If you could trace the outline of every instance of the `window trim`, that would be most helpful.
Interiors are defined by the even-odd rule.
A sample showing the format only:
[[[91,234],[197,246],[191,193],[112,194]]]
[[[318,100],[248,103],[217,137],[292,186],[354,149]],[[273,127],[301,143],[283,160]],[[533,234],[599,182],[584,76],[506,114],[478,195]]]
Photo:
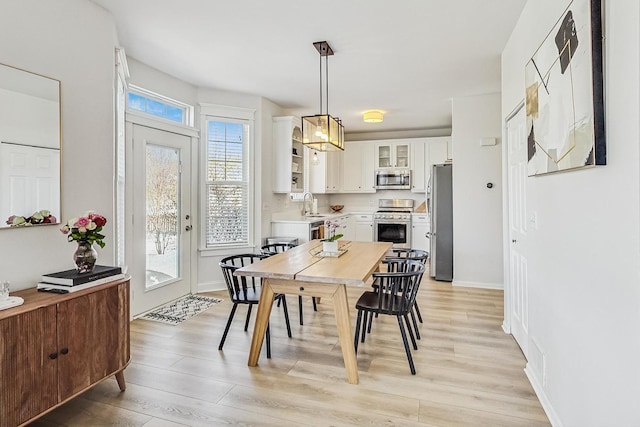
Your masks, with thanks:
[[[256,148],[255,139],[255,109],[211,104],[200,104],[200,157],[199,170],[200,168],[199,181],[200,185],[199,228],[198,248],[202,256],[216,256],[222,254],[228,254],[232,250],[236,249],[255,248],[256,218],[255,212],[256,200],[255,164],[256,160],[255,152]],[[223,121],[241,123],[248,126],[248,137],[246,149],[247,155],[246,163],[247,167],[247,213],[248,219],[247,244],[221,244],[211,248],[206,246],[206,204],[207,196],[206,179],[207,141],[207,121]]]
[[[126,106],[127,112],[139,114],[148,117],[153,117],[154,119],[169,123],[190,127],[194,127],[194,107],[190,105],[168,97],[143,88],[129,83],[126,98]],[[149,99],[154,100],[167,105],[182,109],[184,112],[183,122],[179,122],[138,110],[133,109],[129,107],[129,95],[130,91],[134,93]]]

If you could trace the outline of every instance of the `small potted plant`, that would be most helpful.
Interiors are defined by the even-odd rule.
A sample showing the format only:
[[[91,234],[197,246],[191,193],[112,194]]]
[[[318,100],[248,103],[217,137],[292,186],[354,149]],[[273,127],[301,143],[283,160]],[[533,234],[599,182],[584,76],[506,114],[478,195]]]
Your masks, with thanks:
[[[344,234],[336,234],[336,231],[339,226],[339,224],[330,220],[325,220],[324,224],[325,234],[325,238],[321,240],[323,245],[323,252],[327,253],[336,254],[338,253],[338,241]]]

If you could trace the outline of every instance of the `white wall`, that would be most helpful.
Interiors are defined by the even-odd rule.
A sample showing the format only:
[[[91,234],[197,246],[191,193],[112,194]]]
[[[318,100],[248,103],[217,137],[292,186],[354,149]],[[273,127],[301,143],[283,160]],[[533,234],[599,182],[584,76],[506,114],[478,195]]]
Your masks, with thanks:
[[[503,288],[502,213],[501,136],[501,94],[488,94],[474,97],[455,98],[452,103],[453,139],[453,183],[454,285],[496,288]],[[487,137],[495,137],[498,143],[494,146],[480,146],[480,140]],[[487,183],[493,183],[493,188],[487,188]]]
[[[529,231],[527,238],[529,321],[529,344],[538,346],[546,361],[546,376],[539,370],[528,368],[528,373],[554,424],[568,426],[640,426],[640,370],[637,363],[640,350],[640,263],[639,102],[640,5],[637,0],[604,1],[605,33],[605,94],[607,153],[607,166],[531,178],[527,178],[527,217],[536,212],[538,228]],[[504,119],[524,97],[524,65],[564,10],[568,1],[537,0],[528,2],[502,56],[503,94],[502,115]]]
[[[62,187],[62,219],[67,220],[92,208],[112,221],[114,217],[114,176],[114,116],[113,111],[114,49],[117,44],[114,25],[107,13],[93,4],[84,0],[25,0],[4,2],[0,16],[0,62],[9,65],[47,76],[61,81]],[[11,281],[12,289],[33,287],[42,274],[75,267],[72,257],[76,245],[67,242],[56,226],[40,226],[28,228],[0,230],[0,276]],[[100,263],[111,264],[114,258],[114,232],[111,221],[105,228],[107,246],[103,249],[97,248]]]

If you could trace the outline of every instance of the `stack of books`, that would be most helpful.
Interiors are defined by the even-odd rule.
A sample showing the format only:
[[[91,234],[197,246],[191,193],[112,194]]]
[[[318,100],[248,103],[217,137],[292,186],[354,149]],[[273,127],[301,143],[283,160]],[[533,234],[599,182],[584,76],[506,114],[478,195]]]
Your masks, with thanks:
[[[37,286],[37,291],[60,293],[68,293],[78,291],[120,279],[125,277],[120,267],[96,265],[93,271],[84,273],[80,273],[75,269],[43,275]]]

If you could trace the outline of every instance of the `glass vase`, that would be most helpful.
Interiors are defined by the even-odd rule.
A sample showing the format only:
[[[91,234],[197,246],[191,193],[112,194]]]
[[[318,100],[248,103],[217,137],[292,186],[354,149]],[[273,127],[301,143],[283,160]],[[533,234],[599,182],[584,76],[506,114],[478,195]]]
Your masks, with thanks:
[[[97,260],[97,251],[93,247],[92,243],[82,240],[78,242],[78,246],[75,252],[73,257],[79,273],[93,272],[94,267]]]

